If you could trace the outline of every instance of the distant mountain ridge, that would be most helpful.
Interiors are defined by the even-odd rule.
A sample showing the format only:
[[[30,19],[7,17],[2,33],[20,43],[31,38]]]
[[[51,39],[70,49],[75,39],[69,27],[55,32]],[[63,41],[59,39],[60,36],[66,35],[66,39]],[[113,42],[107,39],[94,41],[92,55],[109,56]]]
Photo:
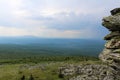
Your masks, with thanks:
[[[91,39],[76,39],[62,38],[41,38],[30,36],[23,36],[21,37],[0,37],[0,43],[13,43],[14,45],[14,43],[18,44],[22,44],[23,42],[23,44],[28,43],[50,43],[48,42],[56,43],[54,42],[59,41],[59,43],[63,42],[67,42],[72,41],[73,42],[86,41],[93,41],[97,42],[95,41],[101,42],[105,42],[103,40]]]
[[[103,40],[99,40],[83,39],[55,39],[43,38],[27,37],[17,37],[13,38],[5,37],[4,38],[0,38],[0,54],[4,53],[9,54],[7,53],[11,54],[15,53],[16,54],[31,55],[29,54],[36,55],[55,55],[60,56],[58,55],[67,56],[79,55],[94,56],[98,56],[98,55],[100,52],[104,47],[103,47],[105,42]]]

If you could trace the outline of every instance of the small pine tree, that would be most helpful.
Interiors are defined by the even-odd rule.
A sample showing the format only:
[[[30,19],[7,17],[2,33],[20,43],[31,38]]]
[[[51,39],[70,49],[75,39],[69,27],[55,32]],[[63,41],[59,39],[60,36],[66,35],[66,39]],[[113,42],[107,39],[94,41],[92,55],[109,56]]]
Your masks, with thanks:
[[[31,74],[29,80],[34,80],[34,78]]]
[[[64,74],[63,76],[62,71],[61,68],[58,76],[60,78],[64,78]]]
[[[58,77],[60,78],[64,78],[64,75],[63,74],[59,74]]]
[[[24,74],[21,78],[21,80],[25,80],[25,77]]]

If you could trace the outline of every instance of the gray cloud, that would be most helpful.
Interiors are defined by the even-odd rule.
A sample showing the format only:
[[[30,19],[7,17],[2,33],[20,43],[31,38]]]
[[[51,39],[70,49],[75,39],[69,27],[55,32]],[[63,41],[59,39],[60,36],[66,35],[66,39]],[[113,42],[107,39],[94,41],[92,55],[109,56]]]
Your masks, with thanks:
[[[58,34],[57,32],[61,33],[63,36],[62,32],[66,34],[68,36],[67,34],[69,33],[69,36],[72,33],[80,37],[86,35],[95,37],[102,36],[105,34],[106,34],[107,30],[102,27],[101,26],[101,20],[103,16],[106,16],[110,14],[109,11],[114,8],[119,6],[120,1],[107,0],[103,1],[104,0],[99,1],[93,0],[54,0],[17,0],[11,1],[7,0],[3,0],[1,1],[0,2],[0,26],[2,26],[2,30],[4,30],[3,27],[7,27],[5,29],[8,27],[14,27],[17,33],[18,29],[15,28],[21,28],[26,30],[26,31],[30,31],[35,28],[34,32],[39,28],[41,29],[44,28],[44,29],[41,34],[43,34],[44,35],[40,35],[40,36],[45,36],[44,34],[47,34],[47,36],[51,36],[53,34],[49,35],[50,34],[46,33],[47,31],[50,32],[54,31],[54,33]],[[36,33],[33,34],[39,35],[39,31]],[[78,32],[76,33],[75,33],[76,30]],[[73,32],[69,32],[71,31],[73,31]],[[100,32],[99,33],[99,34],[96,33]],[[26,32],[28,33],[30,32]],[[55,36],[57,36],[56,34]],[[48,31],[49,30],[51,31]]]

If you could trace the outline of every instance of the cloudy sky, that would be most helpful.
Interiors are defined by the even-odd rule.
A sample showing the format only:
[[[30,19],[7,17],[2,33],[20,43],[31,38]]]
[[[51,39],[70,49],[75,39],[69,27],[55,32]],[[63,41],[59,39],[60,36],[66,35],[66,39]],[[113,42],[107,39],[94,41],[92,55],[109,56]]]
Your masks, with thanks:
[[[0,0],[0,36],[5,37],[11,37],[26,36],[30,36],[46,38],[93,38],[97,39],[101,38],[107,34],[108,32],[105,28],[101,26],[101,19],[105,16],[106,16],[110,15],[109,11],[114,8],[119,7],[120,3],[120,0]]]

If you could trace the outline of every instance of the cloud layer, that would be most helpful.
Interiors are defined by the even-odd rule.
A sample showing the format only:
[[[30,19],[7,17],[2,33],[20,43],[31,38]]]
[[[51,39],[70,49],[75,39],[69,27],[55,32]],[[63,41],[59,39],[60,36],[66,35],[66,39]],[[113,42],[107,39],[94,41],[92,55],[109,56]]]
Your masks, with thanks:
[[[104,36],[107,32],[107,30],[102,27],[101,26],[101,20],[103,16],[105,16],[109,15],[109,11],[114,8],[119,7],[120,3],[120,1],[116,0],[117,1],[109,0],[103,0],[99,1],[93,0],[0,0],[0,36],[33,36],[46,38],[100,38]]]

